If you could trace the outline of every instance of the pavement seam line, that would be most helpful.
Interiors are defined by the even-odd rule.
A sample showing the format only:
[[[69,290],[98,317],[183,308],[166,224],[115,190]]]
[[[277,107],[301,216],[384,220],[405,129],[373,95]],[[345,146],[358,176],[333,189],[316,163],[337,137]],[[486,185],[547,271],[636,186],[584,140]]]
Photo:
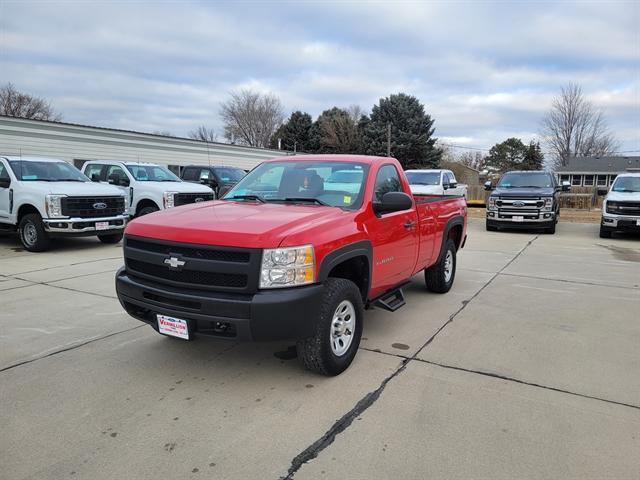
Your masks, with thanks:
[[[333,424],[328,431],[299,454],[294,457],[285,476],[281,476],[279,480],[291,480],[303,465],[316,458],[319,454],[333,443],[336,437],[350,426],[355,418],[362,414],[375,403],[389,382],[403,371],[412,360],[418,360],[417,355],[434,340],[437,335],[449,324],[453,321],[455,317],[495,279],[502,271],[510,266],[540,235],[536,235],[501,269],[497,272],[441,326],[412,357],[402,357],[384,352],[373,352],[385,354],[403,359],[400,367],[382,381],[379,387],[375,390],[366,394],[363,398],[358,401],[354,407]]]
[[[74,345],[31,359],[19,362],[15,364],[0,368],[0,373],[13,369],[20,366],[36,362],[37,361],[79,348],[86,345],[120,334],[129,332],[142,327],[146,326],[145,324],[132,327],[131,328],[112,333],[99,337],[93,338],[78,344]]]
[[[82,262],[73,263],[66,265],[61,265],[53,267],[43,268],[29,271],[19,272],[14,273],[9,275],[10,276],[17,275],[21,275],[29,273],[33,273],[45,271],[58,268],[64,268],[72,266],[82,265],[86,264],[99,262],[107,260],[113,260],[123,258],[120,256],[116,257],[109,257],[101,259],[93,260]]]
[[[506,276],[534,279],[549,281],[555,281],[565,283],[581,285],[595,286],[611,288],[627,289],[630,290],[637,291],[639,287],[632,287],[620,285],[604,284],[602,283],[588,282],[576,280],[572,280],[555,278],[550,278],[538,276],[525,275],[521,274],[505,273],[500,273],[501,275]]]
[[[469,369],[462,367],[444,364],[423,359],[416,358],[417,361],[447,369],[465,372],[498,379],[543,389],[589,399],[631,408],[640,410],[640,405],[635,405],[585,394],[574,392],[567,390],[526,381],[489,372],[478,370]]]

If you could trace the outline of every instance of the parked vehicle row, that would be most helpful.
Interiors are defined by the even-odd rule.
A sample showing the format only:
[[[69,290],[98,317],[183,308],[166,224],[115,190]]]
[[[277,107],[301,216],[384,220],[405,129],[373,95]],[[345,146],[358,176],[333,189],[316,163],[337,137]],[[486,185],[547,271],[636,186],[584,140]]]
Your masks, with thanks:
[[[284,157],[261,163],[219,200],[185,206],[136,219],[127,226],[124,244],[124,265],[116,274],[117,295],[124,309],[133,317],[148,324],[162,334],[186,340],[199,336],[244,340],[295,339],[299,358],[306,368],[327,375],[337,375],[347,368],[358,351],[363,325],[364,309],[377,307],[394,312],[405,304],[402,287],[414,275],[423,270],[427,289],[441,294],[449,291],[455,279],[457,251],[465,245],[467,213],[464,197],[412,194],[409,183],[399,163],[394,158],[339,155]]]

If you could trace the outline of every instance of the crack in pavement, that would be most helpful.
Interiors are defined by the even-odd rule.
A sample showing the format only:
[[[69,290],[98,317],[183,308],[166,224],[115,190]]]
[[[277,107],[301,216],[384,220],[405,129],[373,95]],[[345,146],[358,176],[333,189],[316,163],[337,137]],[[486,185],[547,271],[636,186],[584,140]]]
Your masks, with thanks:
[[[537,276],[519,274],[507,273],[501,273],[499,275],[525,278],[560,282],[572,284],[594,286],[604,287],[611,288],[617,288],[631,290],[638,290],[640,287],[639,285],[633,286],[629,286],[617,285],[583,281],[577,280],[573,280],[557,278],[552,278]]]
[[[90,339],[78,344],[73,345],[38,357],[23,361],[4,367],[0,368],[0,373],[13,369],[17,367],[35,362],[47,358],[82,347],[83,346],[117,335],[135,330],[146,326],[146,324],[142,324],[130,328]]]
[[[449,318],[411,357],[402,357],[398,355],[389,354],[403,359],[401,366],[384,379],[376,390],[368,393],[348,412],[335,422],[330,429],[318,439],[293,458],[286,475],[280,477],[280,480],[291,480],[304,464],[318,457],[320,453],[334,442],[337,435],[343,432],[352,424],[353,420],[363,413],[376,402],[390,381],[404,371],[409,363],[414,360],[418,360],[417,355],[433,341],[442,330],[454,320],[456,316],[466,308],[502,271],[510,266],[540,235],[536,235],[503,267],[497,272],[467,301],[457,310]],[[386,354],[387,352],[374,352]]]

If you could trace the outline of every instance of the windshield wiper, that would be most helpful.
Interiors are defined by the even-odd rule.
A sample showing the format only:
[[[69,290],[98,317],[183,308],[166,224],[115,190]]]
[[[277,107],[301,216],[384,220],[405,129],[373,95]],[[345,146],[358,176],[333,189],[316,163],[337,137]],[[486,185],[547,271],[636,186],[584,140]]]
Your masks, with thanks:
[[[513,188],[551,188],[549,187],[545,187],[534,185],[521,185]]]
[[[333,206],[323,201],[316,198],[302,197],[287,197],[283,199],[276,199],[278,200],[286,202],[300,202],[315,203],[319,205],[326,206]]]
[[[252,200],[253,200],[257,201],[261,203],[265,203],[265,201],[262,197],[255,195],[236,195],[232,197],[231,198],[231,199]]]
[[[85,182],[84,180],[74,179],[57,179],[53,180],[49,180],[47,181],[58,182],[64,182],[62,181],[69,182]]]

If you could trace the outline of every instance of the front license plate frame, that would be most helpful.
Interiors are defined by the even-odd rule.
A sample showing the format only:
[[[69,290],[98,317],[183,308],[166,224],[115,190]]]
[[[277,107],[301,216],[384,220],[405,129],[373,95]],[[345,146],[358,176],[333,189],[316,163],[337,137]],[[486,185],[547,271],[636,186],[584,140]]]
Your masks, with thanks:
[[[517,222],[523,222],[524,220],[524,216],[512,216],[512,221]]]
[[[110,225],[108,221],[104,222],[97,222],[95,223],[95,227],[96,231],[101,231],[108,230],[110,226]]]
[[[159,333],[170,336],[186,340],[190,339],[189,325],[187,320],[177,318],[165,315],[156,314]]]

